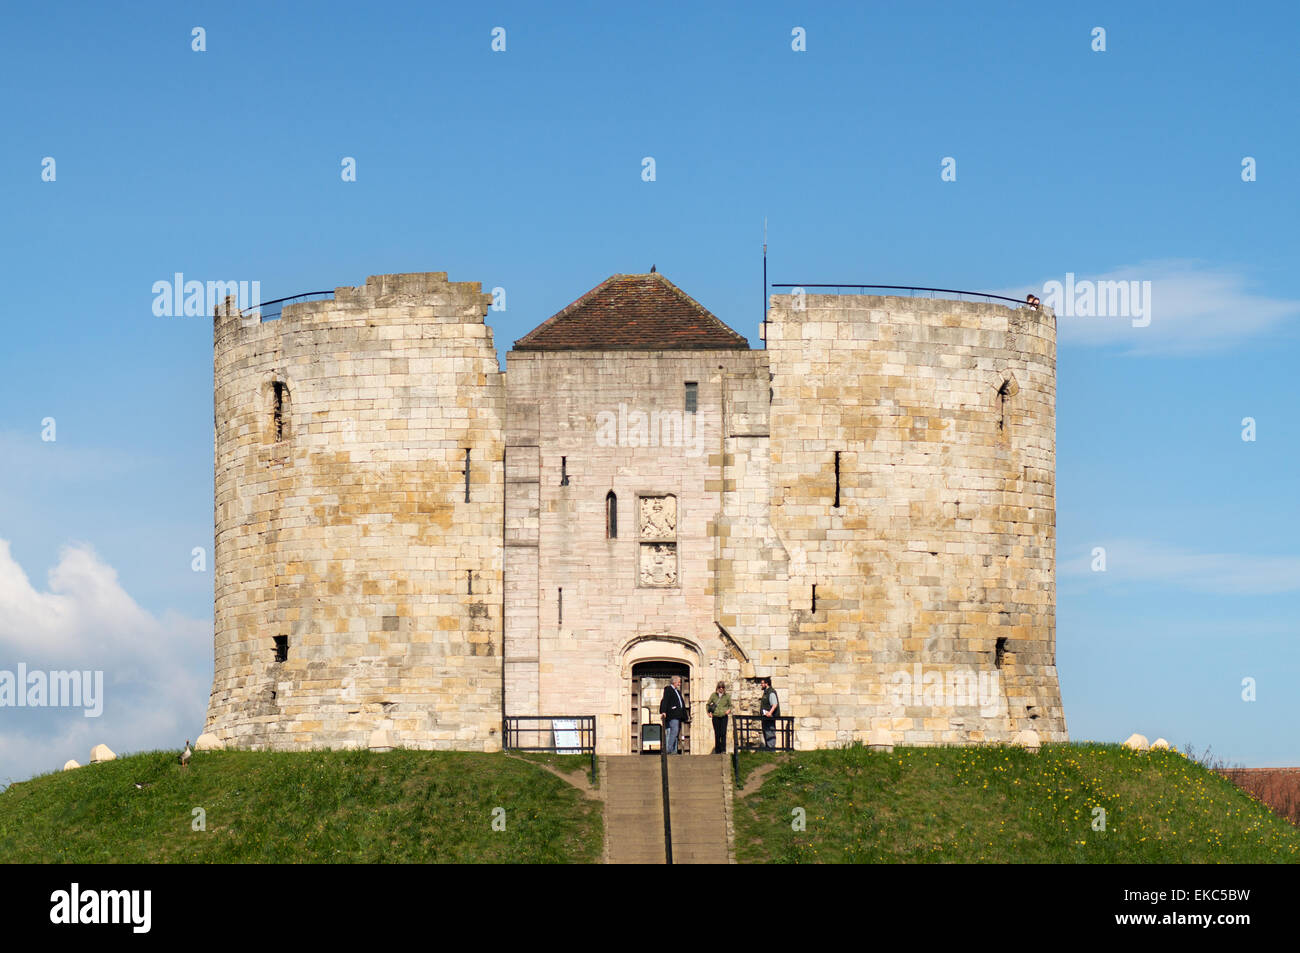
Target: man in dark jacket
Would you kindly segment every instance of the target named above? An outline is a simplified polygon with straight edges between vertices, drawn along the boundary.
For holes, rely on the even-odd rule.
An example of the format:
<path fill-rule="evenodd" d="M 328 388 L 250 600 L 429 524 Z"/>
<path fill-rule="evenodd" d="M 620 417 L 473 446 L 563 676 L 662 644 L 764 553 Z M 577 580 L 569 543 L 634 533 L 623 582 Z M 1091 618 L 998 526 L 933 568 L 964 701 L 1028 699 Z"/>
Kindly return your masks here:
<path fill-rule="evenodd" d="M 769 677 L 763 677 L 760 681 L 761 692 L 759 709 L 762 719 L 761 723 L 764 740 L 764 747 L 771 751 L 776 749 L 776 720 L 780 715 L 779 700 L 776 692 Z"/>
<path fill-rule="evenodd" d="M 661 719 L 666 724 L 666 753 L 677 754 L 682 722 L 689 721 L 689 714 L 681 690 L 681 676 L 673 676 L 669 685 L 665 689 L 660 706 Z"/>

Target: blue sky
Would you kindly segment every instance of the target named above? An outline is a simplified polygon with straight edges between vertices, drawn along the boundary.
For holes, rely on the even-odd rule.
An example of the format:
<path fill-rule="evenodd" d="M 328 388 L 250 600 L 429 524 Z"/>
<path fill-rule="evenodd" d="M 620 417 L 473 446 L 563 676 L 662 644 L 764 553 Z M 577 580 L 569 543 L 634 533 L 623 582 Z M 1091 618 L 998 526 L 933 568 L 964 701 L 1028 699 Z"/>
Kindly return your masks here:
<path fill-rule="evenodd" d="M 1058 409 L 1058 664 L 1072 737 L 1119 741 L 1135 730 L 1251 765 L 1300 763 L 1300 660 L 1297 363 L 1300 359 L 1298 79 L 1293 57 L 1300 16 L 1293 4 L 1262 3 L 1232 14 L 1212 4 L 726 4 L 582 5 L 492 4 L 134 4 L 122 10 L 89 3 L 7 9 L 0 44 L 5 137 L 0 159 L 4 344 L 0 368 L 0 668 L 102 657 L 124 674 L 102 717 L 0 710 L 0 781 L 84 759 L 92 743 L 174 747 L 200 730 L 211 673 L 211 572 L 191 572 L 192 547 L 212 548 L 211 322 L 152 314 L 152 283 L 173 276 L 260 281 L 263 298 L 362 283 L 368 274 L 433 270 L 507 290 L 507 311 L 489 313 L 499 350 L 610 274 L 658 269 L 757 344 L 763 219 L 767 217 L 772 282 L 884 283 L 1040 293 L 1045 281 L 1120 275 L 1153 282 L 1153 323 L 1144 329 L 1117 318 L 1061 318 Z M 1089 571 L 1094 546 L 1107 547 L 1107 572 Z M 342 157 L 356 158 L 357 182 L 341 181 Z M 940 181 L 942 158 L 956 158 L 957 181 Z M 1244 156 L 1257 160 L 1257 181 L 1241 181 Z M 506 28 L 506 52 L 490 50 L 495 26 Z M 191 50 L 192 28 L 206 29 L 206 52 Z M 1242 441 L 1242 418 L 1256 418 L 1257 440 Z M 791 50 L 792 28 L 806 30 L 806 52 Z M 56 419 L 57 441 L 40 440 L 45 417 Z M 1245 677 L 1257 679 L 1257 701 L 1240 698 Z M 641 179 L 644 156 L 656 159 L 656 181 Z M 42 181 L 43 158 L 55 158 L 56 181 Z M 1091 49 L 1096 26 L 1106 29 L 1106 52 Z"/>

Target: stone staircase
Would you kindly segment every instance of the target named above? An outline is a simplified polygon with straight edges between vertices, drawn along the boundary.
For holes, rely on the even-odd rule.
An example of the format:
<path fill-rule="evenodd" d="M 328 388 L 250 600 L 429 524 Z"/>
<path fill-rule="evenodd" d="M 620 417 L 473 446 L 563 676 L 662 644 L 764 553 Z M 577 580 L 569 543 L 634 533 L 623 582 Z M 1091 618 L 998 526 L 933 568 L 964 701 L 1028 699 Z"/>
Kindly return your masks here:
<path fill-rule="evenodd" d="M 665 864 L 665 845 L 661 769 L 658 756 L 604 756 L 601 764 L 605 797 L 606 862 L 616 864 Z"/>
<path fill-rule="evenodd" d="M 728 763 L 725 755 L 685 756 L 668 758 L 673 859 L 674 864 L 725 864 L 729 862 L 728 825 L 727 821 Z"/>
<path fill-rule="evenodd" d="M 602 759 L 605 795 L 606 862 L 621 864 L 663 864 L 666 860 L 661 766 L 659 756 L 609 756 Z M 724 755 L 694 756 L 668 756 L 669 798 L 674 863 L 728 863 L 730 858 L 728 811 L 728 765 Z"/>

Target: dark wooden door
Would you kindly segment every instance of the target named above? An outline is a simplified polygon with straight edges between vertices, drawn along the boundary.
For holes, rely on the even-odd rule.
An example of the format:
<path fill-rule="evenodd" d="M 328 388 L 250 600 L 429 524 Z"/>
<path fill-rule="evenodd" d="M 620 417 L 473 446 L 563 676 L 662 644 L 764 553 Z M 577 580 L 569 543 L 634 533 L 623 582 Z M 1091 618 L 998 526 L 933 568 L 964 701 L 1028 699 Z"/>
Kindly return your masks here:
<path fill-rule="evenodd" d="M 674 675 L 682 678 L 681 692 L 688 711 L 691 711 L 690 667 L 684 663 L 661 661 L 637 662 L 633 667 L 631 696 L 630 749 L 632 753 L 658 754 L 665 739 L 665 730 L 659 714 L 659 706 L 665 690 Z M 678 750 L 684 753 L 690 753 L 691 724 L 687 721 L 682 727 Z"/>

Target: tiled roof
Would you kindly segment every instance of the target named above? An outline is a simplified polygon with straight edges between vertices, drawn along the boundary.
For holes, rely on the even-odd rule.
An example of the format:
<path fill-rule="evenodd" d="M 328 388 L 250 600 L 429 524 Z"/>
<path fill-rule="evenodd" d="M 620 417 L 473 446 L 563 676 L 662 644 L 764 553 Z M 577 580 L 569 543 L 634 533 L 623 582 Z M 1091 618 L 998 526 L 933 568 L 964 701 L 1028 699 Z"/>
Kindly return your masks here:
<path fill-rule="evenodd" d="M 687 350 L 748 349 L 748 340 L 729 327 L 661 274 L 614 275 L 569 305 L 514 343 L 515 350 Z"/>

